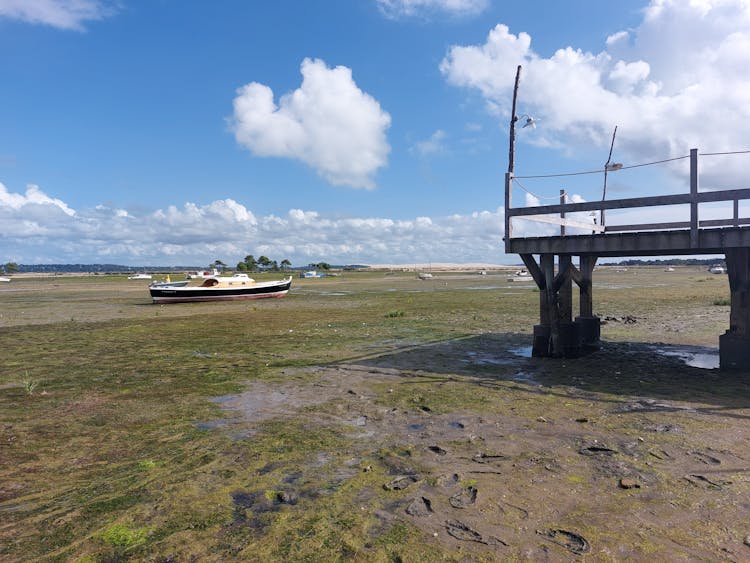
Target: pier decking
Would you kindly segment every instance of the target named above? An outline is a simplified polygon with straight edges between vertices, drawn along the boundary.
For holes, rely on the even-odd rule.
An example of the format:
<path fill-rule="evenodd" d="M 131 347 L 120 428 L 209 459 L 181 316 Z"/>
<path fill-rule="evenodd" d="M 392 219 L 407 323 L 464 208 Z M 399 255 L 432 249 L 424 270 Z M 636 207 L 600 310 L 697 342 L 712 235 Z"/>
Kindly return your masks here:
<path fill-rule="evenodd" d="M 562 193 L 560 204 L 517 208 L 512 207 L 513 172 L 507 172 L 505 180 L 505 252 L 519 254 L 540 290 L 540 323 L 534 327 L 533 355 L 538 356 L 575 356 L 587 347 L 595 347 L 600 337 L 600 321 L 593 314 L 592 275 L 597 258 L 605 257 L 724 254 L 728 270 L 731 301 L 730 325 L 726 333 L 720 336 L 720 369 L 750 369 L 750 218 L 739 217 L 739 201 L 750 200 L 750 189 L 717 190 L 700 192 L 698 188 L 698 149 L 692 149 L 689 156 L 690 166 L 690 193 L 576 203 L 567 203 Z M 687 204 L 690 208 L 689 221 L 605 226 L 603 221 L 586 225 L 579 220 L 566 219 L 573 213 L 596 212 L 604 219 L 606 210 L 643 208 Z M 522 218 L 560 224 L 560 235 L 533 237 L 513 237 L 513 218 Z M 699 205 L 713 202 L 732 202 L 732 216 L 724 219 L 700 220 Z M 572 282 L 580 288 L 580 313 L 574 320 L 572 312 Z M 590 232 L 582 234 L 568 234 L 565 227 L 589 228 Z M 578 257 L 578 267 L 573 262 L 573 257 Z"/>

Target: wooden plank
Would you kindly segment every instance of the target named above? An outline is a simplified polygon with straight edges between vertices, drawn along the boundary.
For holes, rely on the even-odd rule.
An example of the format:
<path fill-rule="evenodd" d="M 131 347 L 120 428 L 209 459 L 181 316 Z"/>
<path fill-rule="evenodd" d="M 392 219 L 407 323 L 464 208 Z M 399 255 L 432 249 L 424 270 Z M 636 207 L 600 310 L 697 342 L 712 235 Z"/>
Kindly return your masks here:
<path fill-rule="evenodd" d="M 598 211 L 604 209 L 621 209 L 670 205 L 689 204 L 693 201 L 690 194 L 676 194 L 623 199 L 577 203 L 570 203 L 563 205 L 558 204 L 508 209 L 510 216 L 516 217 L 541 214 L 559 214 L 562 210 L 568 213 L 586 211 Z M 750 188 L 698 193 L 695 199 L 699 203 L 750 199 Z"/>
<path fill-rule="evenodd" d="M 532 237 L 511 239 L 510 253 L 542 254 L 546 253 L 580 255 L 590 254 L 602 257 L 627 256 L 653 256 L 675 254 L 723 254 L 727 248 L 750 247 L 750 227 L 725 227 L 723 228 L 702 229 L 701 234 L 700 246 L 696 248 L 690 247 L 689 230 L 649 231 L 630 233 L 617 233 L 595 236 L 587 235 L 560 237 Z"/>
<path fill-rule="evenodd" d="M 684 221 L 682 222 L 643 224 L 623 225 L 611 225 L 606 227 L 605 232 L 647 231 L 652 230 L 685 229 L 690 228 L 690 221 Z M 736 219 L 719 219 L 703 220 L 699 221 L 699 227 L 705 227 L 732 226 L 750 225 L 750 218 L 738 218 Z"/>
<path fill-rule="evenodd" d="M 591 223 L 587 223 L 575 219 L 563 218 L 552 215 L 529 215 L 527 216 L 518 217 L 518 219 L 524 220 L 528 220 L 547 223 L 558 225 L 562 227 L 571 227 L 584 229 L 601 233 L 605 231 L 605 228 L 601 225 Z"/>
<path fill-rule="evenodd" d="M 681 221 L 683 222 L 660 223 L 644 224 L 622 225 L 608 225 L 605 230 L 607 232 L 644 231 L 653 230 L 686 229 L 690 227 L 690 221 Z"/>

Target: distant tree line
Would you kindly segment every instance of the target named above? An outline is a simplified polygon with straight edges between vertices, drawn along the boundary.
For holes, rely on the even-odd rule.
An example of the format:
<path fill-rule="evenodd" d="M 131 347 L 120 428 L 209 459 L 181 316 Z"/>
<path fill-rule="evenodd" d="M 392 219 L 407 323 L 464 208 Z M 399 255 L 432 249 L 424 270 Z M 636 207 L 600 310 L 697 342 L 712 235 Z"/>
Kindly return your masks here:
<path fill-rule="evenodd" d="M 283 259 L 280 263 L 263 255 L 256 259 L 253 255 L 247 255 L 243 260 L 237 263 L 236 270 L 240 272 L 273 271 L 284 271 L 291 267 L 292 263 L 287 259 Z"/>

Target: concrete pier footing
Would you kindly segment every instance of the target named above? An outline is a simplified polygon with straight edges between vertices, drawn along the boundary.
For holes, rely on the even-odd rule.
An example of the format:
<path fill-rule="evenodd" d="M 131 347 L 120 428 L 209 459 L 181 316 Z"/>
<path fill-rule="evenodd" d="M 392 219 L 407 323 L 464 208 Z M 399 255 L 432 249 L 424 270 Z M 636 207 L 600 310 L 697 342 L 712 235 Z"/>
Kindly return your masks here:
<path fill-rule="evenodd" d="M 720 347 L 720 369 L 733 371 L 742 370 L 750 371 L 750 338 L 738 335 L 728 331 L 719 337 Z"/>

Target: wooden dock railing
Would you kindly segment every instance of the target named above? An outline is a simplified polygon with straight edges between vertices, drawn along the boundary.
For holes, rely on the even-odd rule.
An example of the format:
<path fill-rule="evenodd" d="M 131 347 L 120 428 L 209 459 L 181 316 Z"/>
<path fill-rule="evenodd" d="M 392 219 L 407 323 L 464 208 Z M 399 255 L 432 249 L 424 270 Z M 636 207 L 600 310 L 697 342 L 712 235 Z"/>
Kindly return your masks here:
<path fill-rule="evenodd" d="M 511 171 L 505 174 L 505 240 L 506 252 L 511 252 L 510 241 L 514 238 L 512 221 L 514 217 L 558 224 L 562 227 L 560 236 L 599 236 L 617 232 L 642 231 L 690 230 L 690 246 L 698 248 L 698 233 L 701 228 L 750 225 L 750 218 L 740 218 L 739 213 L 739 200 L 750 200 L 750 189 L 736 189 L 698 192 L 698 149 L 691 149 L 689 157 L 690 163 L 690 192 L 685 194 L 665 195 L 575 203 L 565 203 L 561 194 L 561 204 L 516 208 L 512 208 L 512 185 L 515 177 Z M 598 211 L 603 215 L 604 210 L 642 208 L 646 207 L 680 205 L 690 204 L 690 221 L 648 223 L 610 226 L 584 223 L 566 217 L 568 213 Z M 699 220 L 698 204 L 722 201 L 733 201 L 733 217 L 725 219 L 715 219 Z M 566 226 L 586 229 L 591 232 L 575 235 L 568 235 L 565 230 Z"/>

